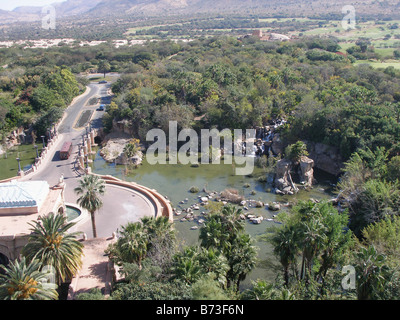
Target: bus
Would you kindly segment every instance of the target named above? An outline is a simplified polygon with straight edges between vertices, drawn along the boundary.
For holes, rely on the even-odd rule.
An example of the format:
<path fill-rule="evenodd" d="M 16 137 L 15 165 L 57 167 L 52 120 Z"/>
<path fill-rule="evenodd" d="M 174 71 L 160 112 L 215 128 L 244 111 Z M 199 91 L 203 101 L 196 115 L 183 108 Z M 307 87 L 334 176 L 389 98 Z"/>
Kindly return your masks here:
<path fill-rule="evenodd" d="M 62 147 L 60 151 L 60 159 L 63 160 L 67 160 L 70 156 L 72 152 L 72 142 L 65 142 Z"/>

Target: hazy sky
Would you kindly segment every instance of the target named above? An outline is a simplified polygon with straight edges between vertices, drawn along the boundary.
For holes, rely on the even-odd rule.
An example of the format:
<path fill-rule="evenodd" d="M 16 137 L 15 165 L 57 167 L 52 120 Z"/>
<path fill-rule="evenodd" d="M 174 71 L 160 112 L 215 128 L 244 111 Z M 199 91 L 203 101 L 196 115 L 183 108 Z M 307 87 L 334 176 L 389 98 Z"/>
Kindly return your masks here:
<path fill-rule="evenodd" d="M 17 7 L 22 6 L 43 6 L 51 4 L 57 2 L 63 2 L 63 0 L 0 0 L 0 9 L 7 10 L 12 10 Z"/>

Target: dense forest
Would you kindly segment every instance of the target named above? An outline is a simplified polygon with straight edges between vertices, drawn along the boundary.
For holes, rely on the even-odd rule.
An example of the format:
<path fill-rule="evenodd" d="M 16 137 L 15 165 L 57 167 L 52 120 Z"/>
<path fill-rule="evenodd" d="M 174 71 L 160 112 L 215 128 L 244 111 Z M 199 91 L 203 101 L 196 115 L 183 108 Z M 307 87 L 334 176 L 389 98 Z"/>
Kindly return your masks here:
<path fill-rule="evenodd" d="M 267 125 L 271 120 L 287 119 L 279 133 L 287 146 L 300 140 L 323 143 L 337 148 L 346 163 L 337 190 L 339 207 L 329 202 L 300 202 L 291 208 L 290 214 L 278 215 L 283 226 L 265 232 L 264 239 L 274 246 L 274 251 L 282 266 L 282 272 L 273 284 L 259 279 L 250 290 L 240 292 L 238 287 L 255 265 L 255 248 L 239 217 L 242 210 L 229 206 L 215 209 L 200 230 L 200 246 L 179 248 L 173 228 L 165 221 L 144 220 L 123 227 L 118 241 L 108 252 L 121 266 L 126 280 L 115 289 L 114 299 L 398 299 L 400 286 L 397 267 L 399 263 L 400 155 L 400 73 L 392 67 L 378 70 L 363 64 L 356 66 L 351 64 L 365 54 L 375 54 L 361 41 L 347 50 L 347 54 L 338 53 L 340 47 L 336 38 L 305 38 L 288 42 L 263 42 L 251 37 L 240 40 L 230 37 L 214 37 L 187 42 L 149 42 L 142 46 L 116 48 L 109 43 L 94 47 L 66 47 L 24 50 L 18 47 L 0 50 L 0 64 L 5 66 L 0 71 L 0 127 L 4 139 L 11 130 L 19 126 L 33 126 L 39 131 L 58 118 L 63 110 L 88 82 L 80 74 L 94 69 L 104 72 L 119 72 L 122 76 L 111 86 L 115 95 L 103 119 L 105 130 L 112 131 L 115 121 L 124 121 L 134 137 L 144 142 L 147 130 L 157 127 L 168 130 L 168 122 L 175 120 L 180 128 L 246 129 Z M 351 291 L 342 291 L 340 267 L 351 264 L 357 271 L 357 286 Z"/>

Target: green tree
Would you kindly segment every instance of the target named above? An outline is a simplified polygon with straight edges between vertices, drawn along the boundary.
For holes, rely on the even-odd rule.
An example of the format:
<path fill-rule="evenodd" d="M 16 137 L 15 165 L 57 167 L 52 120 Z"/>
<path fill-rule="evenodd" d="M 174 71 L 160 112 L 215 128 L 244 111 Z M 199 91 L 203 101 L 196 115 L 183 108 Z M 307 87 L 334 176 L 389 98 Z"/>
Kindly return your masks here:
<path fill-rule="evenodd" d="M 200 279 L 192 285 L 192 290 L 193 300 L 229 300 L 231 299 L 225 291 L 221 287 L 218 281 L 214 277 L 213 273 L 210 273 Z"/>
<path fill-rule="evenodd" d="M 221 211 L 210 215 L 204 226 L 200 230 L 199 237 L 201 241 L 201 246 L 208 249 L 212 247 L 222 252 L 228 261 L 229 269 L 227 273 L 227 284 L 228 288 L 235 287 L 238 291 L 240 282 L 244 280 L 247 274 L 254 268 L 256 263 L 257 253 L 252 240 L 249 235 L 245 233 L 243 221 L 240 218 L 242 210 L 235 207 L 235 206 L 229 205 L 223 207 Z"/>
<path fill-rule="evenodd" d="M 385 284 L 389 277 L 390 270 L 386 263 L 386 256 L 378 253 L 373 245 L 367 248 L 361 247 L 359 251 L 355 253 L 356 285 L 357 296 L 359 300 L 373 300 L 378 299 L 381 293 L 383 292 Z"/>
<path fill-rule="evenodd" d="M 61 285 L 61 283 L 72 279 L 82 265 L 83 244 L 76 239 L 78 232 L 72 233 L 68 231 L 76 224 L 67 222 L 67 218 L 59 214 L 50 213 L 39 221 L 30 224 L 32 232 L 28 238 L 28 242 L 23 248 L 22 253 L 29 262 L 37 259 L 45 266 L 53 266 L 58 285 Z"/>
<path fill-rule="evenodd" d="M 104 74 L 104 78 L 106 77 L 106 73 L 110 71 L 111 70 L 111 66 L 109 62 L 105 60 L 101 60 L 100 62 L 99 60 L 98 67 L 98 71 L 103 73 Z"/>
<path fill-rule="evenodd" d="M 145 231 L 142 224 L 139 222 L 134 223 L 128 223 L 126 226 L 122 226 L 122 230 L 119 232 L 120 236 L 117 243 L 117 247 L 121 257 L 121 260 L 125 262 L 136 262 L 141 269 L 142 265 L 142 261 L 146 256 L 148 251 L 148 247 L 149 241 L 148 235 Z"/>
<path fill-rule="evenodd" d="M 79 186 L 74 189 L 75 193 L 81 195 L 77 200 L 79 205 L 90 212 L 91 216 L 93 235 L 94 238 L 97 238 L 97 234 L 95 218 L 95 212 L 102 207 L 103 203 L 100 196 L 105 194 L 105 182 L 97 176 L 93 175 L 87 175 L 82 178 L 79 182 Z"/>
<path fill-rule="evenodd" d="M 297 143 L 288 146 L 285 151 L 286 158 L 296 163 L 298 163 L 301 159 L 301 157 L 306 156 L 308 156 L 307 146 L 304 142 L 300 141 L 295 142 Z"/>
<path fill-rule="evenodd" d="M 23 256 L 20 261 L 17 260 L 11 263 L 8 267 L 0 266 L 4 270 L 5 274 L 0 274 L 0 299 L 5 300 L 58 300 L 58 295 L 55 284 L 47 283 L 49 274 L 45 272 L 40 271 L 42 264 L 37 260 L 33 260 L 29 264 Z"/>

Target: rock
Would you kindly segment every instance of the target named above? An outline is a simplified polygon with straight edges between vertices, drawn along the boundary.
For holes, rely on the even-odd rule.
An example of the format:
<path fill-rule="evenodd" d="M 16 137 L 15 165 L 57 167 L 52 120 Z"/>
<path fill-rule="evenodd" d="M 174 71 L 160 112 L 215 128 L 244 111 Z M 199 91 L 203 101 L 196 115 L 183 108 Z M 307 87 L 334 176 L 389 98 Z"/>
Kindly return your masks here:
<path fill-rule="evenodd" d="M 281 208 L 280 204 L 276 203 L 272 203 L 268 204 L 268 209 L 272 211 L 279 211 Z"/>
<path fill-rule="evenodd" d="M 291 185 L 288 179 L 289 172 L 291 168 L 292 164 L 291 161 L 288 160 L 284 158 L 284 159 L 279 160 L 276 164 L 276 170 L 275 168 L 276 175 L 274 184 L 277 189 L 282 190 L 287 187 Z"/>
<path fill-rule="evenodd" d="M 256 201 L 255 206 L 256 208 L 260 208 L 264 206 L 264 203 L 260 201 Z"/>
<path fill-rule="evenodd" d="M 314 181 L 314 169 L 313 171 L 314 164 L 314 160 L 311 159 L 307 157 L 303 156 L 300 161 L 300 166 L 299 170 L 300 182 L 306 187 L 310 187 L 313 185 Z"/>
<path fill-rule="evenodd" d="M 280 136 L 277 132 L 274 136 L 272 140 L 271 148 L 272 152 L 276 155 L 281 154 L 283 154 L 284 150 L 284 145 L 280 138 Z"/>
<path fill-rule="evenodd" d="M 200 227 L 196 226 L 194 226 L 189 229 L 191 230 L 196 230 Z"/>
<path fill-rule="evenodd" d="M 308 141 L 303 141 L 307 144 L 307 148 L 309 153 L 308 157 L 314 160 L 314 167 L 336 176 L 340 175 L 343 172 L 341 171 L 344 166 L 344 161 L 340 154 L 340 150 L 336 147 L 334 147 L 324 144 L 320 143 L 316 143 Z"/>
<path fill-rule="evenodd" d="M 285 194 L 289 194 L 287 193 L 292 192 L 292 187 L 288 186 L 284 188 L 283 188 L 282 192 Z"/>

